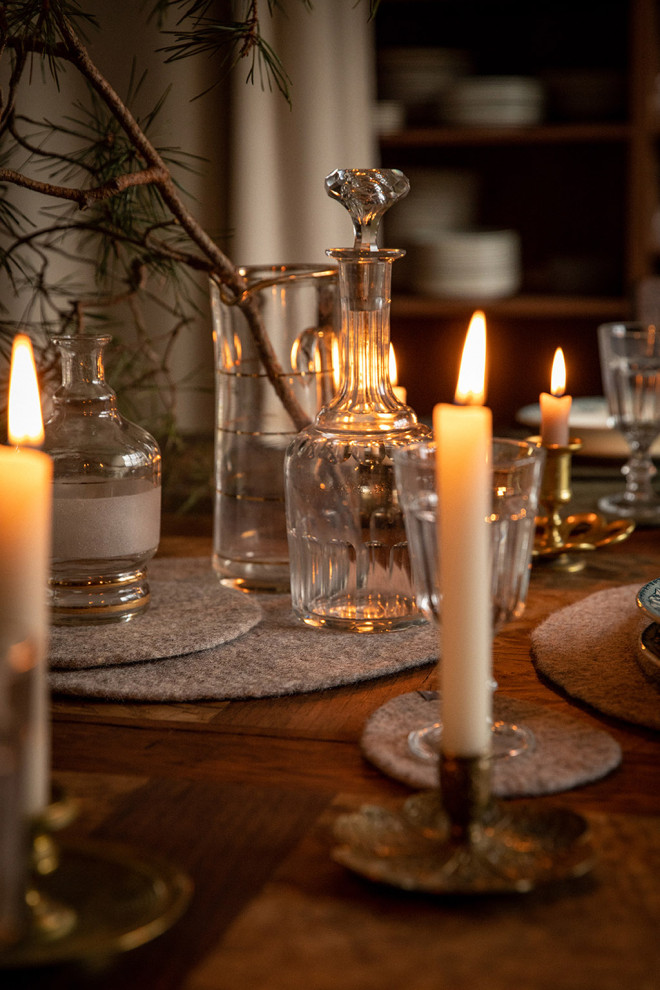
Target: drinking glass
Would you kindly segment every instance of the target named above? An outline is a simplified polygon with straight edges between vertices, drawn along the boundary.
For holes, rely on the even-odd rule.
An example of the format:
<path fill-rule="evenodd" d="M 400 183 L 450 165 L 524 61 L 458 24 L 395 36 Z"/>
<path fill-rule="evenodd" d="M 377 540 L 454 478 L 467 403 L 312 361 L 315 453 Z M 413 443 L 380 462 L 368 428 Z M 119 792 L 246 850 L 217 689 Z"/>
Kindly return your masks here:
<path fill-rule="evenodd" d="M 619 322 L 602 324 L 598 330 L 599 347 L 603 385 L 612 423 L 622 434 L 632 454 L 622 469 L 626 484 L 624 491 L 600 498 L 598 505 L 604 511 L 647 524 L 660 523 L 660 498 L 651 484 L 656 470 L 649 453 L 651 446 L 660 433 L 660 332 L 653 324 Z"/>
<path fill-rule="evenodd" d="M 489 519 L 492 554 L 491 590 L 493 635 L 524 611 L 530 576 L 536 517 L 545 453 L 544 449 L 531 442 L 494 438 L 492 442 L 492 511 Z M 429 620 L 441 626 L 441 603 L 436 532 L 437 502 L 435 466 L 436 448 L 433 442 L 400 449 L 394 456 L 397 488 L 404 516 L 417 604 Z M 492 726 L 493 757 L 513 757 L 532 747 L 534 743 L 532 732 L 524 726 L 496 720 Z M 437 756 L 442 726 L 440 721 L 409 733 L 409 744 L 413 753 L 424 760 Z"/>

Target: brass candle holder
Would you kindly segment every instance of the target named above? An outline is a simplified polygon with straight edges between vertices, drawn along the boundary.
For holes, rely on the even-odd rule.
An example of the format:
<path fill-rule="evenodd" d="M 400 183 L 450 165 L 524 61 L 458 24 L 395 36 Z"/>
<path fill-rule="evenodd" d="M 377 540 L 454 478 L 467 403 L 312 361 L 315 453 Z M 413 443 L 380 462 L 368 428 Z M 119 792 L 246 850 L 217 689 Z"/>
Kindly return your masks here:
<path fill-rule="evenodd" d="M 491 793 L 491 759 L 487 756 L 483 756 L 470 758 L 441 754 L 439 765 L 440 783 L 440 793 L 442 797 L 442 807 L 450 841 L 458 846 L 479 844 L 483 839 L 484 824 L 492 817 L 494 808 Z"/>
<path fill-rule="evenodd" d="M 544 443 L 539 435 L 526 438 L 531 442 L 543 447 L 546 455 L 545 465 L 539 498 L 540 510 L 536 520 L 536 532 L 533 551 L 533 558 L 565 571 L 574 572 L 582 570 L 587 562 L 583 553 L 626 539 L 634 529 L 634 522 L 629 520 L 611 520 L 595 512 L 565 514 L 561 511 L 572 501 L 572 456 L 582 448 L 582 441 L 576 437 L 566 445 Z"/>
<path fill-rule="evenodd" d="M 462 757 L 440 753 L 440 788 L 411 796 L 397 811 L 377 806 L 364 806 L 357 811 L 338 817 L 333 833 L 340 844 L 332 851 L 336 861 L 366 878 L 402 889 L 437 894 L 525 893 L 542 884 L 582 876 L 594 866 L 595 856 L 585 819 L 569 810 L 531 804 L 501 805 L 493 800 L 491 788 L 491 760 L 490 756 Z"/>
<path fill-rule="evenodd" d="M 15 940 L 0 949 L 0 970 L 69 962 L 100 961 L 148 942 L 168 929 L 186 908 L 192 893 L 191 880 L 178 869 L 151 857 L 144 857 L 125 847 L 103 843 L 80 841 L 66 843 L 55 836 L 76 818 L 77 806 L 61 791 L 54 789 L 51 802 L 31 824 L 27 837 L 29 865 L 25 893 L 25 918 Z"/>
<path fill-rule="evenodd" d="M 77 807 L 59 788 L 53 788 L 50 804 L 32 821 L 29 836 L 28 859 L 29 866 L 25 897 L 27 915 L 26 926 L 30 938 L 39 941 L 49 941 L 58 940 L 68 935 L 76 925 L 76 913 L 74 909 L 46 892 L 42 882 L 60 867 L 60 849 L 54 834 L 69 826 L 77 814 Z"/>

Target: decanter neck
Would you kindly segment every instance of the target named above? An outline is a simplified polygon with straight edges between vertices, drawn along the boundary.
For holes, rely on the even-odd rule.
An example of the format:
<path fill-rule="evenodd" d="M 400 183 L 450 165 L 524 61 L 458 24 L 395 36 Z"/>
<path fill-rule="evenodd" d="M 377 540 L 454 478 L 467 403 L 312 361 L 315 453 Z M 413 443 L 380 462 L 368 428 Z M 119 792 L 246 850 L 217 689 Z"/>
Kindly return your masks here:
<path fill-rule="evenodd" d="M 342 343 L 342 358 L 338 390 L 333 399 L 319 414 L 315 425 L 340 429 L 354 429 L 375 432 L 408 427 L 418 422 L 412 410 L 397 399 L 392 388 L 389 366 L 391 281 L 391 263 L 404 252 L 337 249 L 326 252 L 339 261 L 339 286 L 341 303 Z"/>
<path fill-rule="evenodd" d="M 105 379 L 103 356 L 104 348 L 111 339 L 110 335 L 77 334 L 56 337 L 53 341 L 60 351 L 62 383 L 53 397 L 56 405 L 68 402 L 78 402 L 100 404 L 113 411 L 116 406 L 116 395 Z"/>

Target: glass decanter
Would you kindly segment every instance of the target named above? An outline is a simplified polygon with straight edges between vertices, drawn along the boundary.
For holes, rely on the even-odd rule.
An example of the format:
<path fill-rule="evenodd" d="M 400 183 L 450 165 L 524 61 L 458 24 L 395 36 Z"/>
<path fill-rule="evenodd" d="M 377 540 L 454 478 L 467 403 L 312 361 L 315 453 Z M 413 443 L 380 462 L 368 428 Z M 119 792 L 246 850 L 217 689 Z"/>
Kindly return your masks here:
<path fill-rule="evenodd" d="M 161 491 L 161 455 L 156 441 L 142 428 L 124 419 L 119 413 L 115 393 L 105 381 L 103 351 L 111 338 L 107 335 L 79 334 L 52 338 L 61 355 L 62 383 L 54 395 L 52 413 L 45 426 L 45 449 L 54 461 L 52 558 L 49 591 L 52 622 L 59 625 L 125 621 L 139 614 L 149 604 L 150 594 L 146 565 L 158 547 L 160 532 Z"/>
<path fill-rule="evenodd" d="M 361 632 L 391 631 L 425 621 L 415 602 L 403 517 L 394 482 L 393 455 L 395 448 L 429 439 L 430 431 L 418 422 L 413 410 L 400 402 L 393 392 L 389 371 L 389 321 L 391 264 L 405 252 L 377 248 L 378 225 L 386 210 L 409 191 L 408 179 L 398 170 L 336 170 L 326 178 L 326 191 L 350 211 L 355 233 L 354 247 L 327 250 L 328 255 L 338 260 L 341 307 L 341 379 L 335 397 L 290 444 L 285 459 L 285 488 L 292 605 L 294 612 L 307 624 Z"/>

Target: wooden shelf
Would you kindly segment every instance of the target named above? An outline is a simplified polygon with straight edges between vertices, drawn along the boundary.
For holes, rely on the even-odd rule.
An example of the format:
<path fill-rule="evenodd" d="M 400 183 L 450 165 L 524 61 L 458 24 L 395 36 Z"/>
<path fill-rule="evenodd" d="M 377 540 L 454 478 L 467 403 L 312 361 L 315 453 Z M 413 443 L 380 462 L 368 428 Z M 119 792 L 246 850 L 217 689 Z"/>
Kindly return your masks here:
<path fill-rule="evenodd" d="M 464 300 L 402 294 L 393 296 L 391 310 L 393 319 L 437 319 L 459 317 L 480 308 L 495 316 L 510 316 L 518 318 L 552 319 L 563 318 L 606 319 L 620 319 L 628 315 L 629 301 L 622 297 L 559 296 L 553 295 L 521 295 L 509 298 Z"/>
<path fill-rule="evenodd" d="M 522 285 L 539 289 L 500 299 L 449 299 L 395 291 L 390 311 L 399 367 L 414 409 L 427 415 L 440 394 L 453 395 L 455 368 L 471 313 L 481 307 L 493 329 L 493 376 L 489 396 L 498 422 L 513 421 L 516 409 L 534 400 L 547 385 L 548 369 L 556 346 L 563 346 L 570 362 L 574 394 L 598 394 L 601 388 L 596 328 L 600 322 L 633 318 L 637 286 L 660 269 L 660 252 L 652 242 L 651 221 L 660 201 L 660 112 L 656 112 L 654 95 L 660 66 L 660 0 L 610 0 L 604 5 L 572 0 L 557 5 L 556 0 L 514 0 L 496 7 L 483 0 L 445 0 L 436 6 L 439 28 L 435 31 L 420 4 L 385 1 L 381 6 L 389 13 L 376 38 L 381 48 L 435 45 L 468 52 L 474 75 L 533 75 L 547 84 L 546 118 L 538 125 L 519 127 L 439 126 L 432 119 L 379 136 L 383 167 L 414 169 L 456 170 L 475 176 L 474 226 L 516 230 L 520 236 Z M 591 102 L 570 73 L 604 72 L 619 83 L 607 105 Z M 590 287 L 597 295 L 542 291 L 564 285 Z M 571 87 L 586 101 L 570 103 Z M 588 113 L 591 105 L 593 116 L 578 120 L 577 113 Z M 493 46 L 496 31 L 501 44 Z"/>
<path fill-rule="evenodd" d="M 631 127 L 626 123 L 583 123 L 577 124 L 553 124 L 525 127 L 429 127 L 411 128 L 381 136 L 379 140 L 383 149 L 414 148 L 435 148 L 451 146 L 480 146 L 584 143 L 625 143 L 630 139 Z"/>

